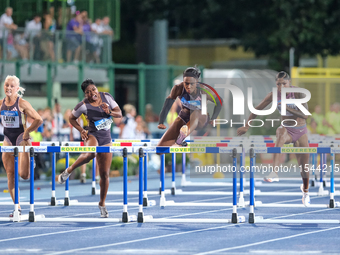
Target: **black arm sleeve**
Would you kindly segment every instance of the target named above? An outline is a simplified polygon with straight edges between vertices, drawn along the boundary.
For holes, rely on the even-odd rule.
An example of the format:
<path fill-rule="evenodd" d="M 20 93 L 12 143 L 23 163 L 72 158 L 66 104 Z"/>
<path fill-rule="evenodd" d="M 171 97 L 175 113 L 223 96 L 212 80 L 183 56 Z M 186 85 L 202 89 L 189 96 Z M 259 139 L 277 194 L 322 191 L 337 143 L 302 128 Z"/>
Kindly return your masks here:
<path fill-rule="evenodd" d="M 163 124 L 166 119 L 167 115 L 170 110 L 172 106 L 175 101 L 174 99 L 168 98 L 165 101 L 165 102 L 162 109 L 161 114 L 160 112 L 159 124 Z"/>
<path fill-rule="evenodd" d="M 221 98 L 222 105 L 219 101 L 218 99 L 217 101 L 217 105 L 215 105 L 213 113 L 211 119 L 212 120 L 216 119 L 222 108 L 223 103 L 223 99 Z"/>

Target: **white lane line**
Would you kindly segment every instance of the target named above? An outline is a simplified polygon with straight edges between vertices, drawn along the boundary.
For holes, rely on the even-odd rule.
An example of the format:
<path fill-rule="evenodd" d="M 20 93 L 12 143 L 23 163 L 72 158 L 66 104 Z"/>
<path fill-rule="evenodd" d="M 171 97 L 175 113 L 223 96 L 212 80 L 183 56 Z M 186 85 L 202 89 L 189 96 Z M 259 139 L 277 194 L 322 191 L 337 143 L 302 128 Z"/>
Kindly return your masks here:
<path fill-rule="evenodd" d="M 267 243 L 274 242 L 282 240 L 289 239 L 296 237 L 313 234 L 328 231 L 338 229 L 340 228 L 340 226 L 336 227 L 325 229 L 314 231 L 298 234 L 284 237 L 266 240 L 266 241 L 257 242 L 249 244 L 237 246 L 226 248 L 215 250 L 210 251 L 201 253 L 197 253 L 196 255 L 201 255 L 212 254 L 222 252 L 239 249 L 249 247 Z"/>
<path fill-rule="evenodd" d="M 223 226 L 219 227 L 207 228 L 198 230 L 183 232 L 176 233 L 165 235 L 152 237 L 140 239 L 138 239 L 122 242 L 97 246 L 82 248 L 57 252 L 55 253 L 49 253 L 52 254 L 62 254 L 71 253 L 79 251 L 89 250 L 99 248 L 111 247 L 114 246 L 127 244 L 139 242 L 143 241 L 147 241 L 151 240 L 158 239 L 165 237 L 188 234 L 192 233 L 205 231 L 208 230 L 225 228 L 229 227 L 233 227 L 238 225 L 240 224 L 233 224 L 231 225 Z M 179 216 L 174 216 L 172 217 L 168 217 L 166 218 L 181 217 Z M 285 216 L 278 216 L 280 217 L 276 217 L 274 218 L 287 217 Z M 230 210 L 229 208 L 227 209 L 220 209 L 223 210 Z M 311 212 L 306 212 L 304 213 L 300 213 L 303 214 L 309 213 Z M 335 227 L 337 228 L 331 228 L 333 229 L 340 228 L 340 227 Z M 317 210 L 313 212 L 316 212 L 321 210 Z M 192 214 L 188 214 L 186 215 L 190 215 Z M 294 215 L 296 214 L 291 214 Z M 332 229 L 327 229 L 330 230 Z M 307 234 L 309 233 L 304 233 Z M 298 234 L 301 235 L 303 234 Z"/>
<path fill-rule="evenodd" d="M 101 248 L 110 247 L 121 245 L 134 243 L 139 242 L 153 240 L 168 237 L 182 235 L 187 234 L 200 232 L 210 230 L 220 229 L 233 226 L 235 225 L 227 225 L 229 226 L 224 226 L 207 228 L 198 230 L 195 230 L 177 233 L 169 234 L 160 236 L 156 236 L 147 238 L 138 239 L 111 244 L 101 245 L 83 248 L 79 248 L 65 251 L 49 253 L 49 254 L 53 255 L 60 254 L 73 253 L 81 251 L 85 251 L 88 250 Z"/>
<path fill-rule="evenodd" d="M 103 226 L 95 227 L 80 229 L 63 231 L 41 234 L 32 235 L 28 236 L 19 237 L 4 239 L 0 240 L 0 243 L 3 242 L 18 240 L 32 238 L 46 236 L 60 234 L 70 233 L 74 232 L 78 232 L 88 230 L 98 229 L 112 227 L 124 225 L 129 224 L 133 224 L 131 223 L 121 223 L 123 224 L 118 224 Z"/>

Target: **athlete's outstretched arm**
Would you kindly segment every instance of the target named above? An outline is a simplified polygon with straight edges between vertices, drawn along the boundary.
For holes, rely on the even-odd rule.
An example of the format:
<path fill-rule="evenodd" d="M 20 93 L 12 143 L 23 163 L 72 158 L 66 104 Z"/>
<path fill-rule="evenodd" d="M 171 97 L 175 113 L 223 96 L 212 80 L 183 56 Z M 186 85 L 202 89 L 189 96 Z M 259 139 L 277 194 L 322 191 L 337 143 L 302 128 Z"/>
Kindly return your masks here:
<path fill-rule="evenodd" d="M 255 109 L 260 110 L 262 110 L 269 105 L 272 101 L 272 92 L 270 92 L 260 103 L 259 105 L 255 107 Z M 251 113 L 245 125 L 245 127 L 241 127 L 237 129 L 237 135 L 240 136 L 244 134 L 248 131 L 249 127 L 248 123 L 250 119 L 251 120 L 254 119 L 258 116 L 256 114 L 252 113 Z"/>
<path fill-rule="evenodd" d="M 160 114 L 158 128 L 160 129 L 164 129 L 166 128 L 164 124 L 163 124 L 166 119 L 167 115 L 171 108 L 177 97 L 181 95 L 183 88 L 183 83 L 181 83 L 179 84 L 174 86 L 171 91 L 169 96 L 166 99 Z"/>
<path fill-rule="evenodd" d="M 30 127 L 27 128 L 24 133 L 23 138 L 24 140 L 28 140 L 30 132 L 31 132 L 37 129 L 43 122 L 42 118 L 41 117 L 33 108 L 29 102 L 23 99 L 20 99 L 20 106 L 25 114 L 34 120 Z"/>

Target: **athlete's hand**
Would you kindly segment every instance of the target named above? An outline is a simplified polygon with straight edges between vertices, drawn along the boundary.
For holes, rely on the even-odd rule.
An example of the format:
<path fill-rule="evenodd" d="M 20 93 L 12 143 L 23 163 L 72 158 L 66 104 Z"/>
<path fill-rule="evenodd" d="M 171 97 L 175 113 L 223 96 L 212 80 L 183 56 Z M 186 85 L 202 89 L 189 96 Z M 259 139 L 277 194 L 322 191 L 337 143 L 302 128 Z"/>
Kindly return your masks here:
<path fill-rule="evenodd" d="M 107 103 L 103 103 L 102 102 L 101 107 L 105 112 L 106 113 L 109 115 L 110 115 L 111 111 L 109 108 L 109 105 Z"/>
<path fill-rule="evenodd" d="M 158 127 L 158 129 L 166 129 L 166 126 L 163 124 L 159 124 Z"/>
<path fill-rule="evenodd" d="M 28 132 L 25 131 L 23 135 L 23 141 L 27 141 L 27 142 L 31 139 Z"/>
<path fill-rule="evenodd" d="M 86 141 L 88 138 L 88 131 L 84 129 L 81 131 L 81 136 L 82 140 Z"/>
<path fill-rule="evenodd" d="M 237 129 L 237 136 L 240 136 L 244 134 L 248 131 L 249 127 L 241 127 Z"/>

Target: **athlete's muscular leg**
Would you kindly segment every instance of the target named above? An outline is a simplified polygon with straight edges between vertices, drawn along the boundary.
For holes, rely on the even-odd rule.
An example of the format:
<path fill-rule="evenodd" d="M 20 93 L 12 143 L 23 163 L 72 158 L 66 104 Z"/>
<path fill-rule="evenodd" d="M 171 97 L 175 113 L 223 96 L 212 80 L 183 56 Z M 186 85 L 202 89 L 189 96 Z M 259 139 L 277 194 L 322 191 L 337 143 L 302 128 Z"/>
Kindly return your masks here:
<path fill-rule="evenodd" d="M 95 153 L 81 153 L 81 154 L 75 162 L 69 167 L 68 166 L 67 172 L 70 173 L 75 169 L 80 166 L 87 163 L 93 159 L 96 156 Z M 84 142 L 85 146 L 98 146 L 98 142 L 96 138 L 92 135 L 88 135 L 88 140 Z"/>
<path fill-rule="evenodd" d="M 304 187 L 304 191 L 307 192 L 309 187 L 309 169 L 308 165 L 309 161 L 309 154 L 296 154 L 297 159 L 299 167 L 301 172 L 300 172 L 303 182 Z M 308 139 L 307 134 L 303 134 L 294 145 L 296 147 L 309 147 Z"/>
<path fill-rule="evenodd" d="M 107 193 L 109 186 L 109 177 L 110 169 L 112 158 L 112 153 L 97 153 L 97 159 L 100 177 L 101 177 L 100 182 L 100 200 L 99 205 L 101 206 L 105 206 L 105 201 Z M 103 145 L 106 146 L 111 146 L 111 144 L 106 144 L 108 145 Z"/>
<path fill-rule="evenodd" d="M 15 178 L 14 171 L 14 160 L 13 153 L 2 153 L 2 159 L 7 176 L 8 182 L 8 189 L 10 194 L 13 201 L 14 203 L 14 197 L 15 193 L 14 186 L 14 176 Z M 4 146 L 8 146 L 10 145 L 5 145 L 5 141 L 4 143 Z"/>
<path fill-rule="evenodd" d="M 292 139 L 292 138 L 288 133 L 285 127 L 281 126 L 276 130 L 276 142 L 275 146 L 278 147 L 283 147 L 283 145 L 287 143 L 291 143 Z M 275 170 L 275 166 L 279 166 L 280 162 L 280 158 L 281 154 L 279 153 L 275 153 L 274 156 L 274 168 Z"/>
<path fill-rule="evenodd" d="M 206 115 L 202 115 L 200 111 L 201 110 L 196 110 L 192 112 L 190 116 L 190 121 L 186 124 L 188 127 L 189 131 L 188 135 L 192 133 L 192 132 L 198 128 L 201 128 L 206 124 L 208 116 Z"/>
<path fill-rule="evenodd" d="M 26 180 L 27 179 L 30 177 L 30 161 L 29 152 L 25 153 L 19 153 L 18 159 L 19 161 L 19 174 L 22 178 Z M 18 145 L 23 146 L 31 146 L 31 142 L 27 141 L 23 141 Z"/>
<path fill-rule="evenodd" d="M 177 117 L 173 123 L 169 128 L 164 134 L 160 140 L 157 146 L 172 146 L 175 142 L 180 132 L 180 130 L 186 123 L 179 117 Z"/>
<path fill-rule="evenodd" d="M 8 182 L 8 189 L 10 194 L 13 201 L 14 203 L 15 192 L 14 187 L 15 189 L 14 182 L 14 176 L 15 178 L 14 171 L 14 158 L 13 153 L 4 153 L 6 152 L 2 153 L 2 159 L 7 176 Z M 10 146 L 12 145 L 5 141 L 3 142 L 3 146 Z M 20 209 L 20 206 L 19 207 Z"/>

